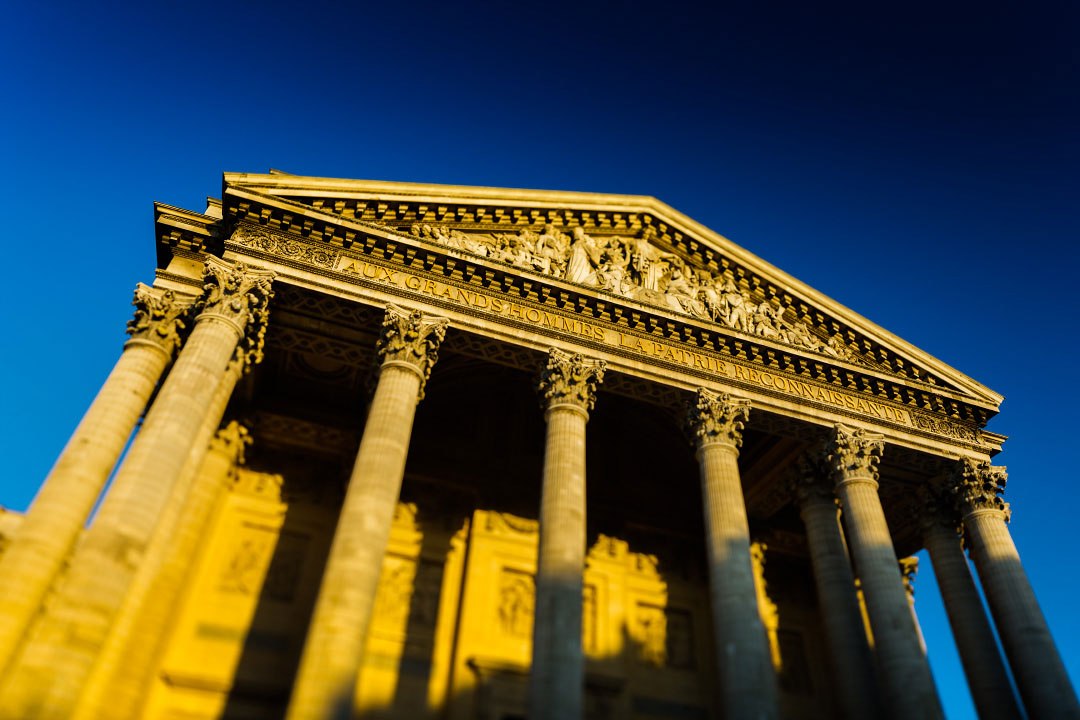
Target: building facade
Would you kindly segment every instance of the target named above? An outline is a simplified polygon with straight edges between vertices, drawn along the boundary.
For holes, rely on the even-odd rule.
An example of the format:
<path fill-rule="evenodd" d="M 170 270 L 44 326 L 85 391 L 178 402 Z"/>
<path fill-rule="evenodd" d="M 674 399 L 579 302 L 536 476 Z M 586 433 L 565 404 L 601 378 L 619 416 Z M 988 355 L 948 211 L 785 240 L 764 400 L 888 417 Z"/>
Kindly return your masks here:
<path fill-rule="evenodd" d="M 5 718 L 564 718 L 929 718 L 942 716 L 909 589 L 915 551 L 928 549 L 978 712 L 987 718 L 1080 718 L 1076 697 L 1009 536 L 1004 469 L 991 464 L 1005 438 L 984 429 L 1002 397 L 653 198 L 229 173 L 204 213 L 156 205 L 157 274 L 153 286 L 137 285 L 127 341 L 112 371 L 24 517 L 0 516 L 0 717 Z M 978 573 L 990 613 L 985 612 L 972 572 Z M 112 476 L 92 524 L 85 521 Z"/>

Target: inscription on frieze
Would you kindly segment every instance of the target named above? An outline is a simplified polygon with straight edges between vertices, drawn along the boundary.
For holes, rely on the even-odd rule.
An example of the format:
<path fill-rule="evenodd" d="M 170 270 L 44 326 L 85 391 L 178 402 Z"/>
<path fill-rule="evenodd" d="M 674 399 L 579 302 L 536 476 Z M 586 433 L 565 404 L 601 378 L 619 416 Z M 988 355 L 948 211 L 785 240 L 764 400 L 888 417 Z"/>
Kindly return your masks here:
<path fill-rule="evenodd" d="M 341 273 L 497 316 L 589 342 L 602 344 L 651 361 L 680 365 L 695 373 L 757 386 L 769 392 L 825 405 L 873 419 L 902 425 L 968 443 L 981 444 L 980 434 L 976 428 L 915 411 L 856 391 L 835 389 L 797 373 L 771 368 L 755 368 L 699 344 L 662 342 L 646 335 L 604 327 L 588 317 L 574 316 L 573 310 L 535 307 L 500 295 L 491 288 L 475 289 L 438 281 L 346 252 L 326 249 L 282 237 L 261 228 L 239 227 L 230 241 L 288 259 L 293 259 Z M 717 279 L 709 294 L 702 289 L 701 305 L 709 311 L 687 313 L 738 330 L 841 359 L 858 360 L 833 343 L 815 344 L 804 337 L 803 326 L 783 320 L 782 310 L 765 303 L 755 307 L 748 303 L 743 292 L 724 279 Z M 560 263 L 554 255 L 535 268 L 533 260 L 513 262 L 501 255 L 477 254 L 572 281 L 573 256 Z M 666 302 L 649 302 L 678 311 L 669 294 L 681 287 L 678 271 L 674 273 L 663 290 Z M 606 283 L 600 287 L 638 301 L 649 301 L 648 293 L 616 291 L 625 284 L 621 279 L 612 286 Z M 449 240 L 465 241 L 455 235 L 433 239 L 445 245 L 474 252 L 474 248 L 459 247 Z M 674 299 L 684 311 L 686 298 L 677 293 Z M 589 244 L 587 238 L 574 238 L 582 249 Z M 638 289 L 649 290 L 649 281 Z M 605 274 L 594 269 L 597 279 Z M 638 273 L 637 281 L 649 278 Z"/>

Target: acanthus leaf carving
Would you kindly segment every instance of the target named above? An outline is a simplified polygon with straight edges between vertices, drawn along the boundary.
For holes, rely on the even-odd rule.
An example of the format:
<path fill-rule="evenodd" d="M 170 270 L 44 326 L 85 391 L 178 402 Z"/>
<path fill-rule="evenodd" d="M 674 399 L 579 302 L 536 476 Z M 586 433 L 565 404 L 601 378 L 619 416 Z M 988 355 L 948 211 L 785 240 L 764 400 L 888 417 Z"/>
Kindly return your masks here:
<path fill-rule="evenodd" d="M 132 319 L 128 321 L 126 331 L 132 340 L 143 340 L 155 343 L 164 350 L 169 357 L 173 355 L 182 342 L 184 330 L 188 327 L 187 316 L 191 308 L 191 302 L 184 302 L 178 299 L 173 291 L 165 290 L 159 293 L 154 288 L 139 282 L 135 289 L 132 304 L 135 308 Z"/>
<path fill-rule="evenodd" d="M 550 348 L 546 365 L 541 374 L 539 389 L 542 405 L 545 410 L 561 404 L 573 405 L 587 412 L 594 408 L 596 391 L 603 378 L 606 366 L 604 361 L 587 358 L 580 354 L 571 354 L 555 348 Z"/>
<path fill-rule="evenodd" d="M 833 437 L 826 446 L 826 460 L 828 469 L 834 482 L 838 483 L 857 477 L 868 477 L 876 483 L 878 479 L 878 465 L 884 446 L 884 436 L 861 429 L 855 429 L 836 423 Z"/>
<path fill-rule="evenodd" d="M 742 431 L 748 418 L 750 407 L 750 400 L 734 397 L 724 392 L 713 392 L 699 387 L 694 401 L 687 404 L 687 425 L 699 447 L 709 444 L 718 443 L 729 446 L 737 452 L 742 443 Z"/>
<path fill-rule="evenodd" d="M 244 352 L 243 359 L 248 365 L 261 362 L 269 313 L 269 304 L 274 294 L 272 283 L 276 275 L 272 271 L 251 266 L 239 261 L 231 262 L 210 255 L 206 258 L 203 274 L 203 293 L 195 303 L 196 321 L 202 316 L 213 317 L 231 325 L 239 331 Z"/>
<path fill-rule="evenodd" d="M 425 385 L 430 376 L 431 370 L 438 358 L 438 349 L 445 336 L 448 319 L 426 314 L 418 310 L 407 310 L 388 302 L 386 308 L 376 349 L 381 365 L 389 363 L 404 363 L 414 368 L 421 378 L 418 399 L 423 399 Z"/>
<path fill-rule="evenodd" d="M 1002 498 L 1007 482 L 1006 467 L 995 467 L 986 462 L 964 458 L 959 461 L 950 480 L 950 488 L 958 509 L 963 516 L 981 510 L 994 510 L 1003 512 L 1007 521 L 1011 515 L 1009 505 Z"/>

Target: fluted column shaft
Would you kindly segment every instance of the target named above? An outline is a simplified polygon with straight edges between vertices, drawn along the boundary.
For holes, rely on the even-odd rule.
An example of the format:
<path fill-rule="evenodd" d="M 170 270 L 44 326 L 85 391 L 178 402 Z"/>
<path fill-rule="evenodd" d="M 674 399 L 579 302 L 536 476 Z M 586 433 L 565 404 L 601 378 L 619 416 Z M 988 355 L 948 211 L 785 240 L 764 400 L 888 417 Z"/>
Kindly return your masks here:
<path fill-rule="evenodd" d="M 263 322 L 272 274 L 209 257 L 204 278 L 207 287 L 195 325 L 115 477 L 98 514 L 74 556 L 67 576 L 0 693 L 1 717 L 68 718 L 152 536 L 156 523 L 188 456 L 228 364 L 254 313 L 261 311 Z"/>
<path fill-rule="evenodd" d="M 854 577 L 838 518 L 838 509 L 832 496 L 811 493 L 801 503 L 801 516 L 805 526 L 822 620 L 829 649 L 835 687 L 846 718 L 879 718 L 880 706 L 873 666 L 873 659 L 864 629 L 863 617 L 855 588 Z"/>
<path fill-rule="evenodd" d="M 696 438 L 709 561 L 710 595 L 722 716 L 731 720 L 779 718 L 779 693 L 766 632 L 758 610 L 750 548 L 750 535 L 737 460 L 742 428 L 749 409 L 749 402 L 701 390 L 689 410 L 689 424 Z"/>
<path fill-rule="evenodd" d="M 235 422 L 215 436 L 234 389 L 246 366 L 245 358 L 234 357 L 216 392 L 151 542 L 84 687 L 73 720 L 123 720 L 137 715 L 161 646 L 168 635 L 168 625 L 180 597 L 194 557 L 213 513 L 227 486 L 230 471 L 238 457 L 242 457 L 247 432 Z"/>
<path fill-rule="evenodd" d="M 416 406 L 445 330 L 446 319 L 425 319 L 419 312 L 409 313 L 389 306 L 378 348 L 382 361 L 377 384 L 327 562 L 287 713 L 288 720 L 349 719 L 353 711 L 355 690 L 396 504 L 399 498 Z"/>
<path fill-rule="evenodd" d="M 923 539 L 930 556 L 934 571 L 976 709 L 982 720 L 1016 720 L 1021 717 L 1002 658 L 955 528 L 939 523 L 931 523 L 924 530 Z"/>
<path fill-rule="evenodd" d="M 129 323 L 128 331 L 133 337 L 124 345 L 124 351 L 57 460 L 23 520 L 15 538 L 0 560 L 0 678 L 16 650 L 51 584 L 74 545 L 75 541 L 159 380 L 173 356 L 183 323 L 179 318 L 188 305 L 176 301 L 170 291 L 157 295 L 150 288 L 141 284 L 135 290 L 136 318 Z"/>
<path fill-rule="evenodd" d="M 829 446 L 829 465 L 843 509 L 848 540 L 862 588 L 873 634 L 881 688 L 887 711 L 895 718 L 941 718 L 942 712 L 927 659 L 922 649 L 882 506 L 877 492 L 876 467 L 883 444 L 881 437 L 837 426 L 836 439 Z"/>
<path fill-rule="evenodd" d="M 1034 720 L 1057 718 L 1080 718 L 1080 704 L 1025 572 L 1006 524 L 1009 514 L 1008 506 L 1001 498 L 1007 479 L 1006 469 L 965 459 L 958 463 L 951 485 L 963 522 L 965 536 L 1001 641 L 1028 716 Z"/>
<path fill-rule="evenodd" d="M 1033 720 L 1080 717 L 1076 695 L 1025 572 L 1005 522 L 1004 512 L 994 510 L 977 510 L 964 516 L 965 531 L 970 543 L 971 553 L 1021 696 L 1029 717 Z"/>
<path fill-rule="evenodd" d="M 547 425 L 541 496 L 532 659 L 529 681 L 529 720 L 581 719 L 584 712 L 584 659 L 582 643 L 583 580 L 586 544 L 586 460 L 585 435 L 588 413 L 595 400 L 595 387 L 602 379 L 604 364 L 552 350 L 540 385 Z"/>

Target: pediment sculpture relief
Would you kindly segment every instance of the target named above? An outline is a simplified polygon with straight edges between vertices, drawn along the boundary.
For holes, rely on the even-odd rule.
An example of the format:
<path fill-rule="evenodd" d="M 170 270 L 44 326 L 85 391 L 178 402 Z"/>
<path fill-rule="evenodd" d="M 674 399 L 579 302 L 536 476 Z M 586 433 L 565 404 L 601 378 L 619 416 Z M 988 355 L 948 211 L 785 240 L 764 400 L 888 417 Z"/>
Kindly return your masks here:
<path fill-rule="evenodd" d="M 678 255 L 660 249 L 649 240 L 656 234 L 650 227 L 640 238 L 607 237 L 594 239 L 578 225 L 568 235 L 547 223 L 540 233 L 527 229 L 514 233 L 466 233 L 442 225 L 419 223 L 411 226 L 409 234 L 513 266 L 547 275 L 720 324 L 732 329 L 834 357 L 857 362 L 862 360 L 838 337 L 831 337 L 824 343 L 801 319 L 786 319 L 787 309 L 767 300 L 757 303 L 727 275 L 693 267 Z"/>

